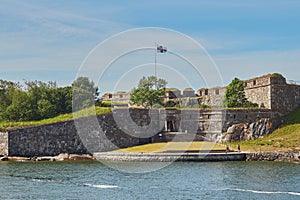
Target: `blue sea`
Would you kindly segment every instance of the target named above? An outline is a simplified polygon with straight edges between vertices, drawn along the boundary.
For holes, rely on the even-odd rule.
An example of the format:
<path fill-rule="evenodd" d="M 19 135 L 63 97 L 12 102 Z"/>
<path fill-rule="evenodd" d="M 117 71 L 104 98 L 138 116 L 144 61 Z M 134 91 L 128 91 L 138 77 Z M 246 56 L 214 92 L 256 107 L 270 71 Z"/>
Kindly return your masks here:
<path fill-rule="evenodd" d="M 204 162 L 200 163 L 194 162 L 185 163 L 181 162 L 177 162 L 154 170 L 144 170 L 149 172 L 142 172 L 140 169 L 148 166 L 151 168 L 154 163 L 114 163 L 114 169 L 98 161 L 90 162 L 0 162 L 0 199 L 173 199 L 261 199 L 259 200 L 268 199 L 277 200 L 288 199 L 300 199 L 300 165 L 291 163 L 267 162 Z M 117 170 L 118 166 L 122 169 L 126 164 L 126 170 Z M 139 169 L 136 173 L 133 169 Z"/>

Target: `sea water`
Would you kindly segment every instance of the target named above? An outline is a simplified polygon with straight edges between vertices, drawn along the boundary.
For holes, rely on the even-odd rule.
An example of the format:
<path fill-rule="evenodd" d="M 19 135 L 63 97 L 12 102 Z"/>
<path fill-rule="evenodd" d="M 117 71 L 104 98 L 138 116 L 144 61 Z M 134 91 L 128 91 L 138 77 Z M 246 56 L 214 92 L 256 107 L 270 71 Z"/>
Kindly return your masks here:
<path fill-rule="evenodd" d="M 144 173 L 131 173 L 117 170 L 101 163 L 96 162 L 0 162 L 0 199 L 173 199 L 270 199 L 274 200 L 291 199 L 300 199 L 300 165 L 291 163 L 267 162 L 190 162 L 184 163 L 180 162 L 174 163 L 160 169 Z M 133 169 L 142 163 L 126 163 L 127 167 L 132 165 Z"/>

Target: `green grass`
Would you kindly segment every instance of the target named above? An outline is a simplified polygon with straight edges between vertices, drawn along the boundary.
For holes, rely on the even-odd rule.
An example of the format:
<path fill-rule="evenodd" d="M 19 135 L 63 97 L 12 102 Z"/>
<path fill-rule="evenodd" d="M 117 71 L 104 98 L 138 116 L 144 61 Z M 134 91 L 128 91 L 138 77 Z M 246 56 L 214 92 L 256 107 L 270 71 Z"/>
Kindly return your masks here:
<path fill-rule="evenodd" d="M 262 138 L 259 138 L 255 140 L 244 141 L 240 142 L 235 142 L 227 143 L 230 147 L 235 148 L 240 144 L 241 150 L 248 151 L 261 151 L 266 152 L 271 151 L 269 152 L 276 151 L 282 152 L 295 151 L 300 151 L 300 108 L 284 117 L 285 123 L 280 128 L 276 129 L 273 133 Z"/>
<path fill-rule="evenodd" d="M 111 110 L 111 108 L 107 108 L 99 107 L 96 106 L 94 110 L 93 107 L 88 108 L 72 113 L 64 114 L 57 116 L 53 118 L 46 119 L 38 121 L 34 121 L 14 122 L 0 122 L 0 131 L 3 131 L 9 129 L 17 128 L 21 128 L 30 126 L 34 126 L 48 124 L 71 120 L 77 118 L 93 115 L 98 115 L 110 112 Z"/>
<path fill-rule="evenodd" d="M 115 152 L 141 152 L 146 153 L 155 152 L 172 151 L 177 150 L 175 151 L 184 150 L 225 150 L 225 147 L 215 143 L 211 142 L 200 142 L 196 141 L 198 142 L 165 142 L 142 145 L 132 147 L 121 149 L 114 151 Z"/>

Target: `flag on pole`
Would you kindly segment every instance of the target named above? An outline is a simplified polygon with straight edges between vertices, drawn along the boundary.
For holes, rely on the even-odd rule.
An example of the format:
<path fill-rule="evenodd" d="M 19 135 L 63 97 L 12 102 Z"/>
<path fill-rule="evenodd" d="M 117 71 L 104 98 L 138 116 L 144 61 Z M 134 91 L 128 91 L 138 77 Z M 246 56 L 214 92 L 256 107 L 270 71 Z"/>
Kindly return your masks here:
<path fill-rule="evenodd" d="M 166 53 L 167 52 L 167 48 L 160 45 L 157 45 L 157 52 L 162 53 Z"/>

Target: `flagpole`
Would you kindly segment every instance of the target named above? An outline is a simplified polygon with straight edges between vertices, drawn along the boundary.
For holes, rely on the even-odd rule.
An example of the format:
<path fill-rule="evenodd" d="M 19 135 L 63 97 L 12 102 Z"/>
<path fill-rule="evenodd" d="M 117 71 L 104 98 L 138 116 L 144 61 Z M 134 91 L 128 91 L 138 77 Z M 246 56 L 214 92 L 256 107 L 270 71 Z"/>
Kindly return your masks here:
<path fill-rule="evenodd" d="M 157 65 L 156 67 L 157 63 L 157 43 L 155 43 L 155 78 L 157 75 L 157 70 L 156 72 L 157 69 Z"/>

